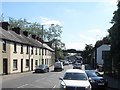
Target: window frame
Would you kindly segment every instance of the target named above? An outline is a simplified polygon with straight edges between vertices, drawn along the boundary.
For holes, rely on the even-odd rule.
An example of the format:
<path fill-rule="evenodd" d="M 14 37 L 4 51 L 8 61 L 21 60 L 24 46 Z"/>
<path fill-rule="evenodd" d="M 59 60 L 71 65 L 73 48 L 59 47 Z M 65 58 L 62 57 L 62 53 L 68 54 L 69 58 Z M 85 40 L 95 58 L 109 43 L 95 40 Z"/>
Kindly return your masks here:
<path fill-rule="evenodd" d="M 27 69 L 30 65 L 30 63 L 29 59 L 26 59 L 26 67 Z"/>
<path fill-rule="evenodd" d="M 3 45 L 3 51 L 7 52 L 6 51 L 6 40 L 4 40 L 2 41 Z"/>
<path fill-rule="evenodd" d="M 18 70 L 18 60 L 17 59 L 13 59 L 13 71 Z"/>

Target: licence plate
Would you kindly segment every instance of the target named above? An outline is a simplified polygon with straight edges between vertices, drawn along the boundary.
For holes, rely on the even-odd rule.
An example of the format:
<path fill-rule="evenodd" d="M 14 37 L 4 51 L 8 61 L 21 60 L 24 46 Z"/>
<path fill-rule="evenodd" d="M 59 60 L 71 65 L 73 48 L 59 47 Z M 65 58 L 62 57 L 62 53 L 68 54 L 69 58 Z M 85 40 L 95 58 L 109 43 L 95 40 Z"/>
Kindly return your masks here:
<path fill-rule="evenodd" d="M 98 85 L 104 85 L 104 83 L 98 83 Z"/>

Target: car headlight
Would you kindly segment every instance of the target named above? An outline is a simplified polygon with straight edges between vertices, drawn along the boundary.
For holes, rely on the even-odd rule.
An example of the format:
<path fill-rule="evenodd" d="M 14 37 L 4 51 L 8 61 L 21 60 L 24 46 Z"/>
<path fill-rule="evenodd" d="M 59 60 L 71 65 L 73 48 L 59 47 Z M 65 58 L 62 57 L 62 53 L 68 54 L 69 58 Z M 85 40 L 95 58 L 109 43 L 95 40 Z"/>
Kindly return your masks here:
<path fill-rule="evenodd" d="M 65 90 L 66 88 L 66 86 L 61 84 L 61 89 L 59 90 Z"/>
<path fill-rule="evenodd" d="M 64 89 L 67 87 L 65 85 L 61 85 L 61 88 Z"/>
<path fill-rule="evenodd" d="M 91 78 L 89 78 L 89 80 L 92 84 L 93 83 L 95 82 L 96 81 Z"/>
<path fill-rule="evenodd" d="M 87 86 L 86 85 L 85 90 L 91 90 L 91 86 L 89 86 L 91 85 Z"/>

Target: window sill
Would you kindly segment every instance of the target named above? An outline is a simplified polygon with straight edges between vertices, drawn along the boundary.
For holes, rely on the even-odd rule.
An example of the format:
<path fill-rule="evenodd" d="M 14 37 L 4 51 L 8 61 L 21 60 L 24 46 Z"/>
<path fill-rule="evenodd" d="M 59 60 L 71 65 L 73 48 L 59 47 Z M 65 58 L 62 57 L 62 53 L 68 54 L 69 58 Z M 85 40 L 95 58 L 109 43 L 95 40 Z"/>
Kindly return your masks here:
<path fill-rule="evenodd" d="M 15 68 L 17 69 L 13 69 L 13 71 L 17 71 L 19 69 Z"/>
<path fill-rule="evenodd" d="M 25 68 L 29 68 L 27 65 Z"/>
<path fill-rule="evenodd" d="M 12 53 L 16 53 L 18 52 L 14 52 Z"/>
<path fill-rule="evenodd" d="M 7 52 L 3 50 L 2 53 L 6 53 Z"/>
<path fill-rule="evenodd" d="M 23 54 L 23 52 L 19 53 L 22 54 Z"/>

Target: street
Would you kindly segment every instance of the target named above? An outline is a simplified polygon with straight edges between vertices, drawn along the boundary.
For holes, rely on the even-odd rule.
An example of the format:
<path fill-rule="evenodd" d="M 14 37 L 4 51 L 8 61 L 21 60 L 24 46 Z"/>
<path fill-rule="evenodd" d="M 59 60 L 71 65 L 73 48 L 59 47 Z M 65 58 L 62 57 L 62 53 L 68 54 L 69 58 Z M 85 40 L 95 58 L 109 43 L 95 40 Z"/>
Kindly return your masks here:
<path fill-rule="evenodd" d="M 68 69 L 72 68 L 72 65 L 66 65 L 65 67 L 64 65 L 64 70 L 61 72 L 54 72 L 52 69 L 50 72 L 46 73 L 38 73 L 28 72 L 24 73 L 7 75 L 2 77 L 2 88 L 6 88 L 2 90 L 6 90 L 7 87 L 7 90 L 18 90 L 22 88 L 27 88 L 25 89 L 30 88 L 28 89 L 32 88 L 36 88 L 34 89 L 40 88 L 44 88 L 48 89 L 47 88 L 51 90 L 54 90 L 55 88 L 59 88 L 60 83 L 59 78 L 60 77 L 62 77 L 63 76 L 65 71 Z M 83 68 L 84 70 L 84 66 L 83 64 Z M 107 90 L 109 90 L 108 88 Z"/>
<path fill-rule="evenodd" d="M 72 67 L 70 64 L 69 66 L 65 66 L 64 69 L 64 71 L 60 72 L 54 72 L 52 69 L 50 72 L 46 73 L 36 73 L 30 72 L 19 74 L 15 74 L 11 75 L 3 76 L 2 81 L 2 88 L 14 88 L 12 89 L 17 90 L 19 88 L 51 88 L 51 89 L 55 88 L 59 88 L 59 77 L 61 77 L 67 69 L 72 68 Z"/>

